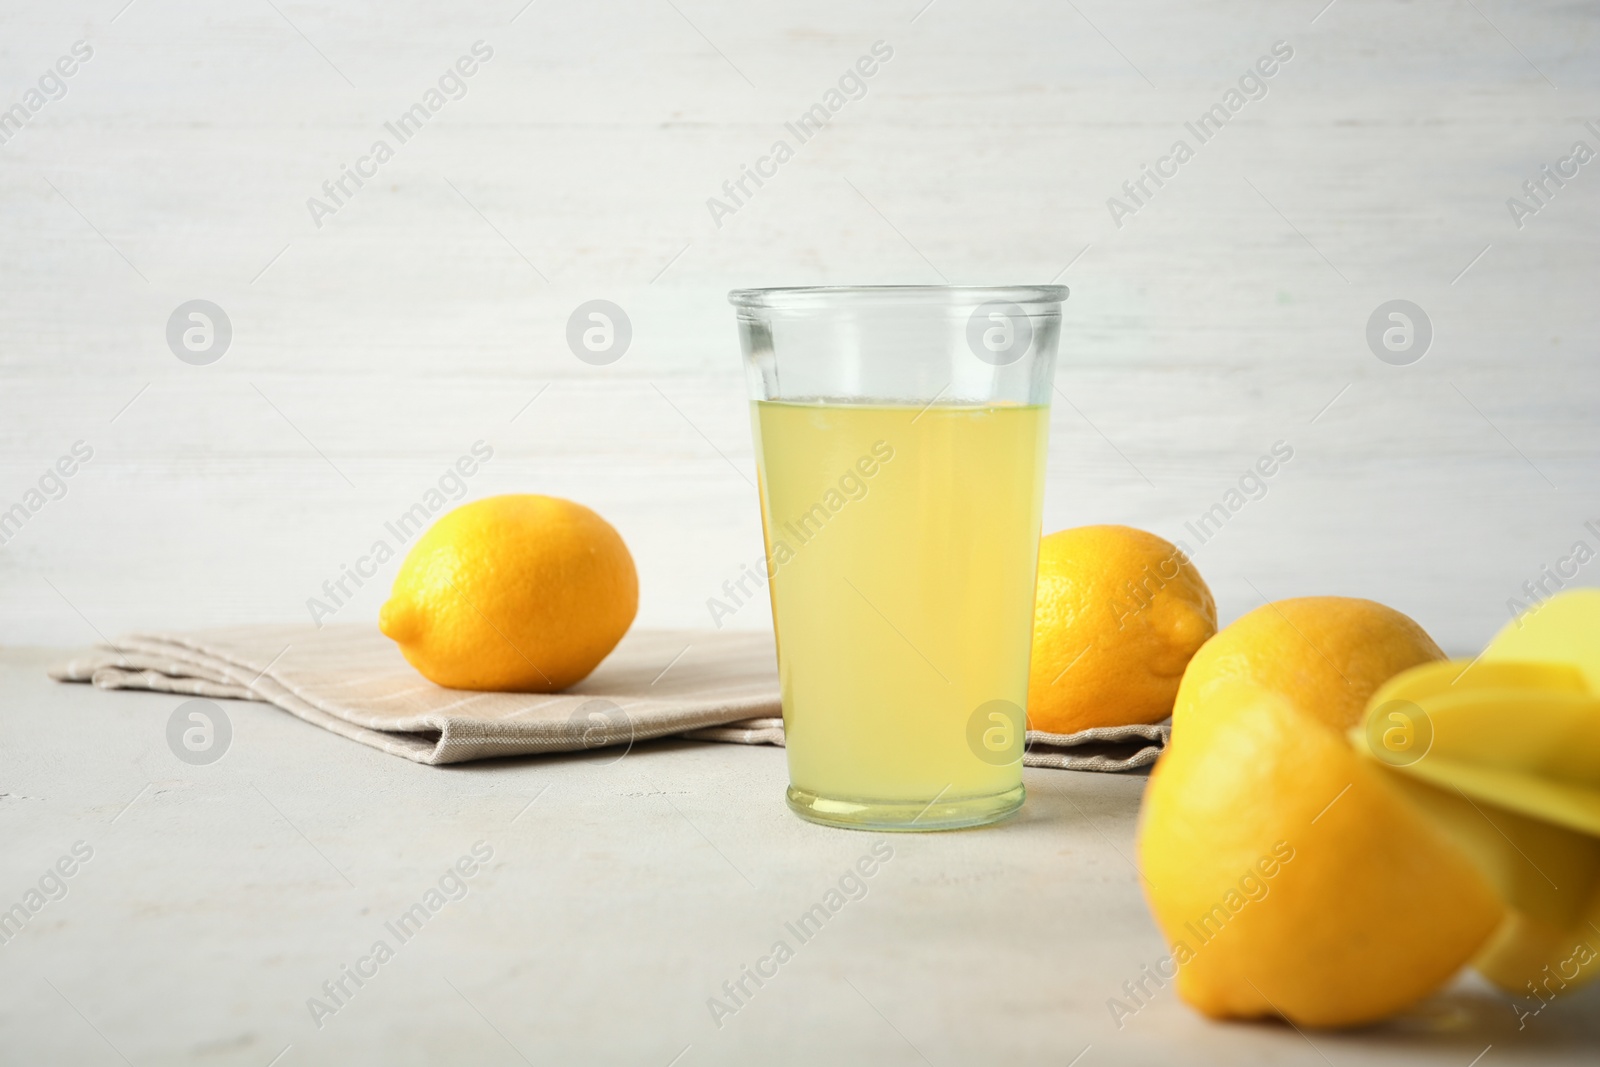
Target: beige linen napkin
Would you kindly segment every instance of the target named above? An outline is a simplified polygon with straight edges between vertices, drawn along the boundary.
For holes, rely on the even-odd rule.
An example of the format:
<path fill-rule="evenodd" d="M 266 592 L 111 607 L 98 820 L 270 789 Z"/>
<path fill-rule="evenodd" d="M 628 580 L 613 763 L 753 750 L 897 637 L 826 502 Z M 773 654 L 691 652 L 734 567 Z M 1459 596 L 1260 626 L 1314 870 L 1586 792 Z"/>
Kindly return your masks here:
<path fill-rule="evenodd" d="M 405 661 L 397 646 L 368 625 L 338 624 L 315 630 L 303 626 L 247 625 L 184 633 L 134 634 L 51 670 L 51 677 L 64 682 L 90 682 L 101 689 L 130 689 L 267 702 L 342 736 L 421 763 L 446 764 L 501 756 L 576 751 L 677 735 L 697 740 L 781 745 L 784 737 L 773 641 L 767 633 L 633 630 L 589 678 L 560 694 L 481 693 L 442 688 L 427 681 Z M 1153 763 L 1167 739 L 1167 726 L 1158 725 L 1093 730 L 1069 736 L 1029 732 L 1026 765 L 1085 770 L 1127 770 Z"/>

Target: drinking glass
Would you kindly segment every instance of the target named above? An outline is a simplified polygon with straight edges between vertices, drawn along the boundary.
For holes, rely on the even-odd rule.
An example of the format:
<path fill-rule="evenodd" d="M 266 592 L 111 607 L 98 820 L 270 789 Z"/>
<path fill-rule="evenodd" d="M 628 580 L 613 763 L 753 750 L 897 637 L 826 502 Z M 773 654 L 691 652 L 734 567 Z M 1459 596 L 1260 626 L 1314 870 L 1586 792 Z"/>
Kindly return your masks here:
<path fill-rule="evenodd" d="M 787 803 L 803 818 L 835 826 L 889 830 L 949 829 L 991 823 L 1015 811 L 1024 800 L 1021 765 L 1050 399 L 1065 286 L 1013 287 L 892 286 L 756 289 L 732 291 L 749 386 L 790 778 Z"/>

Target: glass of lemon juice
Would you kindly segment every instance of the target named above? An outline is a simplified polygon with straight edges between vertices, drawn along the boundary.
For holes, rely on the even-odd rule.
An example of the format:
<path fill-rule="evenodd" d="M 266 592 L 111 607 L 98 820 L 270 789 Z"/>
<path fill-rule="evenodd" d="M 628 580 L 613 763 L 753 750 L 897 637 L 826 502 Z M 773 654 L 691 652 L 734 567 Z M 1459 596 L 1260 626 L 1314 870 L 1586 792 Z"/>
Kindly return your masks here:
<path fill-rule="evenodd" d="M 886 286 L 735 290 L 732 294 L 748 376 L 790 776 L 788 805 L 808 820 L 837 826 L 886 830 L 950 829 L 991 823 L 1013 813 L 1024 801 L 1021 765 L 1050 398 L 1065 286 L 1021 287 Z"/>

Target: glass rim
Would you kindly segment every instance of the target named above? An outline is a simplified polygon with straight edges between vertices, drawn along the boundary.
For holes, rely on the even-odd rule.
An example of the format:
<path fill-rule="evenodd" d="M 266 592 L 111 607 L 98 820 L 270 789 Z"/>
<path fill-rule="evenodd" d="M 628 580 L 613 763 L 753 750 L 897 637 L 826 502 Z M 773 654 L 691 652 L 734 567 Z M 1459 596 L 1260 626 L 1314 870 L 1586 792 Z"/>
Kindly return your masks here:
<path fill-rule="evenodd" d="M 742 310 L 811 310 L 852 305 L 938 303 L 981 304 L 995 302 L 1024 306 L 1059 305 L 1069 297 L 1069 289 L 1064 284 L 984 286 L 972 285 L 868 285 L 753 288 L 733 289 L 728 294 L 729 303 Z"/>

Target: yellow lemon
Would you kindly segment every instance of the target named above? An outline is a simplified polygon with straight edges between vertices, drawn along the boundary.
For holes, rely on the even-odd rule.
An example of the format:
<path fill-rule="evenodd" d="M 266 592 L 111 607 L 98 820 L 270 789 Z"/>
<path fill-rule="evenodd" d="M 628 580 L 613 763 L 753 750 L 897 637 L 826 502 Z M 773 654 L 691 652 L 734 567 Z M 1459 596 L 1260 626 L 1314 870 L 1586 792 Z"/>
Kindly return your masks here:
<path fill-rule="evenodd" d="M 1153 773 L 1144 798 L 1138 846 L 1147 899 L 1173 951 L 1180 997 L 1212 1017 L 1282 1016 L 1301 1026 L 1338 1027 L 1369 1023 L 1411 1005 L 1446 983 L 1494 933 L 1504 913 L 1494 890 L 1467 855 L 1404 797 L 1383 768 L 1354 751 L 1341 734 L 1279 694 L 1238 682 L 1209 687 Z"/>
<path fill-rule="evenodd" d="M 580 682 L 605 658 L 627 631 L 637 612 L 638 584 L 633 560 L 619 533 L 593 510 L 568 500 L 538 495 L 503 495 L 468 503 L 448 513 L 429 529 L 406 556 L 380 617 L 380 630 L 398 643 L 406 659 L 423 675 L 438 685 L 462 689 L 555 692 Z"/>
<path fill-rule="evenodd" d="M 1600 937 L 1594 933 L 1600 929 L 1600 884 L 1591 884 L 1589 908 L 1579 921 L 1566 927 L 1554 926 L 1515 910 L 1509 914 L 1503 926 L 1474 962 L 1475 968 L 1508 995 L 1523 998 L 1523 1007 L 1512 1008 L 1522 1017 L 1530 1008 L 1535 1015 L 1549 999 L 1577 990 L 1600 978 Z"/>
<path fill-rule="evenodd" d="M 1322 596 L 1281 600 L 1253 610 L 1223 629 L 1195 654 L 1183 676 L 1173 712 L 1175 734 L 1204 704 L 1208 689 L 1232 682 L 1247 682 L 1284 696 L 1325 724 L 1342 732 L 1363 719 L 1368 699 L 1384 681 L 1417 664 L 1443 659 L 1443 653 L 1421 626 L 1403 614 L 1373 601 L 1356 598 Z"/>
<path fill-rule="evenodd" d="M 1392 770 L 1415 804 L 1477 862 L 1508 906 L 1507 921 L 1474 962 L 1478 970 L 1507 993 L 1524 999 L 1518 1015 L 1537 1013 L 1545 1002 L 1600 978 L 1600 589 L 1565 590 L 1507 625 L 1476 659 L 1423 664 L 1387 680 L 1370 698 L 1366 722 L 1348 732 L 1353 746 Z"/>
<path fill-rule="evenodd" d="M 1175 546 L 1154 534 L 1121 525 L 1096 525 L 1063 530 L 1044 537 L 1040 549 L 1028 701 L 1028 726 L 1051 733 L 1070 733 L 1092 727 L 1157 722 L 1170 715 L 1180 679 L 1190 658 L 1216 630 L 1216 603 L 1197 569 Z"/>

